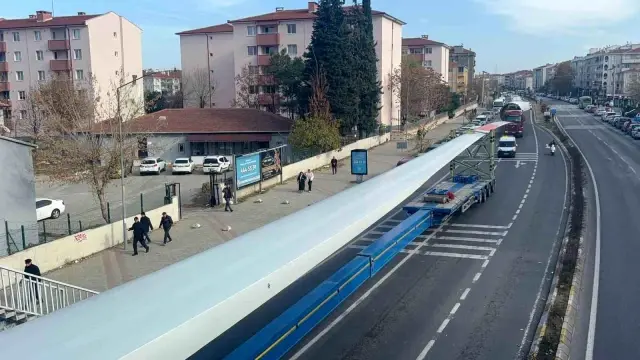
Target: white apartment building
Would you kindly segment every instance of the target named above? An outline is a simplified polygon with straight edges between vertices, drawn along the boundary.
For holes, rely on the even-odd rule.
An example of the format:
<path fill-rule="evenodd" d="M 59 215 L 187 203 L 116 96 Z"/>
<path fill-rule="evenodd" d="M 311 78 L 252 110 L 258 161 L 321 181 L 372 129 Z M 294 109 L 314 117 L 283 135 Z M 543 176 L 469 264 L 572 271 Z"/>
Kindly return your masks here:
<path fill-rule="evenodd" d="M 168 95 L 172 95 L 181 90 L 181 71 L 176 69 L 172 70 L 146 70 L 144 73 L 145 75 L 143 83 L 145 92 L 156 92 Z"/>
<path fill-rule="evenodd" d="M 403 54 L 407 55 L 411 59 L 417 61 L 423 64 L 424 67 L 431 68 L 442 76 L 442 81 L 446 83 L 450 83 L 449 77 L 450 69 L 450 52 L 451 48 L 447 45 L 443 43 L 431 40 L 429 40 L 428 35 L 423 35 L 419 38 L 404 38 L 402 41 Z"/>
<path fill-rule="evenodd" d="M 231 107 L 236 95 L 235 77 L 240 74 L 246 66 L 257 75 L 259 80 L 255 90 L 258 96 L 258 102 L 265 109 L 273 104 L 274 98 L 265 89 L 269 84 L 268 76 L 262 76 L 263 67 L 269 64 L 270 54 L 284 50 L 292 57 L 302 57 L 310 42 L 318 5 L 314 2 L 308 2 L 307 8 L 290 10 L 279 8 L 270 13 L 234 20 L 227 23 L 179 33 L 181 48 L 181 65 L 184 76 L 195 73 L 201 73 L 204 68 L 209 75 L 209 82 L 216 89 L 209 103 L 211 107 Z M 378 78 L 382 83 L 381 108 L 378 120 L 385 125 L 398 121 L 399 109 L 393 90 L 389 89 L 390 74 L 400 66 L 403 22 L 383 12 L 373 11 L 373 33 L 376 47 Z M 197 106 L 193 99 L 186 98 L 185 107 Z M 278 101 L 277 94 L 274 101 Z"/>
<path fill-rule="evenodd" d="M 23 19 L 0 19 L 0 106 L 4 105 L 5 120 L 11 118 L 17 122 L 26 113 L 22 107 L 30 89 L 47 80 L 55 73 L 68 74 L 80 87 L 94 77 L 99 92 L 96 96 L 106 100 L 105 104 L 110 107 L 115 105 L 115 99 L 112 99 L 116 84 L 129 81 L 142 75 L 141 29 L 126 19 L 112 12 L 95 15 L 88 15 L 82 12 L 72 16 L 54 16 L 49 11 L 37 11 L 36 14 Z M 143 101 L 143 81 L 139 81 L 124 93 L 128 96 L 133 96 Z"/>
<path fill-rule="evenodd" d="M 640 69 L 640 44 L 629 44 L 619 46 L 614 46 L 598 49 L 599 48 L 590 49 L 589 53 L 584 56 L 576 57 L 571 61 L 571 66 L 575 73 L 574 86 L 579 90 L 580 94 L 596 96 L 600 98 L 615 97 L 623 97 L 628 95 L 626 90 L 629 84 Z"/>

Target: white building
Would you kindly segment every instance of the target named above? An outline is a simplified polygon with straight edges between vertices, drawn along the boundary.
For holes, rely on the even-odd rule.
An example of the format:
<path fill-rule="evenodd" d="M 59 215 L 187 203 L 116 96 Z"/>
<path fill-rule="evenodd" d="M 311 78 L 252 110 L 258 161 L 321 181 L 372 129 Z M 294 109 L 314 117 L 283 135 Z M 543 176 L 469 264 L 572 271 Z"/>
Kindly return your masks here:
<path fill-rule="evenodd" d="M 640 69 L 640 44 L 629 44 L 619 46 L 613 46 L 597 49 L 590 49 L 589 53 L 584 56 L 576 57 L 571 61 L 572 68 L 575 73 L 574 86 L 579 90 L 580 94 L 596 96 L 600 98 L 617 97 L 621 97 L 628 96 L 628 83 L 633 78 L 635 73 Z"/>
<path fill-rule="evenodd" d="M 144 92 L 156 92 L 168 95 L 173 95 L 181 89 L 181 71 L 176 69 L 172 70 L 166 70 L 162 71 L 158 70 L 149 70 L 145 71 L 144 84 Z M 153 73 L 149 75 L 145 74 Z"/>
<path fill-rule="evenodd" d="M 210 107 L 232 107 L 236 94 L 235 78 L 245 66 L 258 75 L 262 74 L 264 66 L 269 64 L 270 54 L 285 49 L 289 55 L 301 57 L 310 43 L 317 6 L 316 2 L 309 2 L 307 8 L 290 10 L 278 8 L 273 12 L 230 21 L 228 23 L 179 33 L 181 46 L 181 65 L 184 76 L 205 70 L 209 77 L 209 83 L 216 89 L 209 102 Z M 389 75 L 400 66 L 403 22 L 383 12 L 373 11 L 373 34 L 376 47 L 378 78 L 382 83 L 381 109 L 378 121 L 384 124 L 390 124 L 397 119 L 399 107 L 392 90 L 389 89 Z M 255 89 L 258 95 L 258 101 L 265 110 L 275 100 L 264 90 L 270 81 L 267 77 L 259 76 L 259 82 Z M 192 99 L 186 98 L 185 106 L 197 106 Z"/>
<path fill-rule="evenodd" d="M 90 16 L 80 11 L 77 15 L 55 17 L 49 11 L 37 11 L 36 14 L 23 19 L 0 19 L 0 102 L 9 106 L 5 108 L 5 120 L 12 118 L 17 122 L 25 113 L 21 103 L 26 97 L 30 89 L 51 78 L 53 73 L 66 73 L 78 84 L 86 83 L 93 77 L 100 93 L 95 95 L 105 100 L 109 97 L 106 93 L 113 90 L 115 85 L 122 81 L 126 82 L 142 75 L 141 29 L 126 19 L 112 12 Z M 127 91 L 127 96 L 134 96 L 142 102 L 143 96 L 142 82 L 138 82 Z"/>
<path fill-rule="evenodd" d="M 450 47 L 443 43 L 431 40 L 429 40 L 427 35 L 423 35 L 419 38 L 404 38 L 402 41 L 403 54 L 407 54 L 409 58 L 422 63 L 424 67 L 431 68 L 435 71 L 441 74 L 443 82 L 450 83 L 449 77 L 450 69 Z"/>

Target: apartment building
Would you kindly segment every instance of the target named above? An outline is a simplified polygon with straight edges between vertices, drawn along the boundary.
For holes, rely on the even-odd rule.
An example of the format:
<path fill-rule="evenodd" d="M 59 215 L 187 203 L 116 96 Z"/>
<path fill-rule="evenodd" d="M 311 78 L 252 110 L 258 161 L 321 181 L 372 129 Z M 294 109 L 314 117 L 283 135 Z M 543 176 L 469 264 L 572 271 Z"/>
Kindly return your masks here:
<path fill-rule="evenodd" d="M 156 92 L 168 95 L 173 95 L 181 89 L 181 80 L 182 72 L 176 69 L 170 70 L 155 70 L 151 69 L 143 71 L 144 75 L 143 83 L 145 92 Z"/>
<path fill-rule="evenodd" d="M 407 56 L 407 58 L 421 63 L 425 68 L 430 68 L 439 73 L 442 77 L 442 81 L 446 83 L 450 83 L 449 74 L 450 76 L 450 47 L 443 43 L 428 39 L 428 35 L 423 35 L 419 38 L 406 38 L 402 39 L 402 48 L 403 54 Z"/>
<path fill-rule="evenodd" d="M 457 93 L 466 98 L 468 93 L 469 73 L 467 67 L 461 66 L 455 62 L 449 62 L 449 74 L 448 81 L 451 91 Z"/>
<path fill-rule="evenodd" d="M 452 46 L 450 53 L 450 60 L 457 63 L 459 66 L 463 66 L 468 69 L 469 79 L 473 79 L 475 77 L 476 53 L 469 49 L 465 49 L 462 45 Z M 470 80 L 467 85 L 468 89 L 468 93 L 471 94 L 472 90 L 472 83 Z"/>
<path fill-rule="evenodd" d="M 87 84 L 91 77 L 95 78 L 99 98 L 106 99 L 113 97 L 114 87 L 122 81 L 129 81 L 142 74 L 141 29 L 126 19 L 112 12 L 94 15 L 79 12 L 72 16 L 55 16 L 49 11 L 37 11 L 36 14 L 22 19 L 0 19 L 0 104 L 4 104 L 5 121 L 12 118 L 15 123 L 25 116 L 24 101 L 31 89 L 48 80 L 54 74 L 67 74 L 80 87 Z M 126 94 L 142 101 L 143 97 L 142 81 L 134 83 Z M 105 100 L 109 107 L 114 107 L 115 100 Z"/>
<path fill-rule="evenodd" d="M 280 100 L 278 94 L 272 94 L 269 77 L 263 74 L 264 67 L 270 64 L 270 54 L 284 50 L 292 57 L 302 57 L 310 42 L 318 4 L 314 2 L 308 2 L 306 8 L 289 10 L 279 7 L 274 12 L 233 20 L 227 23 L 178 33 L 181 46 L 181 65 L 184 77 L 196 73 L 207 73 L 211 86 L 215 86 L 215 91 L 209 102 L 210 107 L 232 107 L 237 91 L 234 78 L 241 74 L 245 67 L 258 77 L 258 83 L 250 89 L 255 93 L 262 109 L 268 109 Z M 390 124 L 398 121 L 399 109 L 393 90 L 389 89 L 390 74 L 400 66 L 401 56 L 403 22 L 383 12 L 373 11 L 373 32 L 376 48 L 378 79 L 382 82 L 381 109 L 378 121 L 384 124 Z M 193 99 L 189 99 L 187 93 L 185 101 L 185 107 L 198 106 Z"/>

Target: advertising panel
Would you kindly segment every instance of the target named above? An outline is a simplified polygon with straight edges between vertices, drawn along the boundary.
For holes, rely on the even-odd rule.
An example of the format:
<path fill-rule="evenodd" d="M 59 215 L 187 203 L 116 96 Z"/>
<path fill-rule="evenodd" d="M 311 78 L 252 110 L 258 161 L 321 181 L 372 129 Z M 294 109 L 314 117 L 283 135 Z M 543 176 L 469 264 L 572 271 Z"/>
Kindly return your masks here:
<path fill-rule="evenodd" d="M 368 175 L 368 153 L 366 149 L 356 149 L 351 151 L 351 173 L 354 175 Z"/>
<path fill-rule="evenodd" d="M 255 183 L 261 180 L 261 156 L 258 152 L 258 154 L 254 154 L 241 156 L 236 157 L 235 172 L 236 170 L 236 187 L 238 188 Z"/>
<path fill-rule="evenodd" d="M 261 172 L 262 180 L 266 180 L 274 177 L 282 173 L 281 158 L 281 149 L 279 148 L 266 150 L 260 153 L 261 159 Z"/>

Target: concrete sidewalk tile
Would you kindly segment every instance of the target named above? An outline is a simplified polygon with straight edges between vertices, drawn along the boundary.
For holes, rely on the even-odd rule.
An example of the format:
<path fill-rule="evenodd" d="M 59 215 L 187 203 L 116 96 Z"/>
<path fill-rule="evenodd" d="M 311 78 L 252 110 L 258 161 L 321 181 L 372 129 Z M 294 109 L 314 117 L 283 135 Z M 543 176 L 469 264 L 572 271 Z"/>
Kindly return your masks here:
<path fill-rule="evenodd" d="M 243 234 L 258 228 L 329 197 L 355 185 L 355 176 L 350 174 L 348 158 L 341 162 L 336 175 L 332 174 L 330 168 L 326 167 L 315 170 L 315 178 L 311 192 L 298 193 L 296 181 L 288 181 L 281 185 L 276 186 L 261 194 L 256 194 L 233 206 L 234 212 L 224 212 L 222 208 L 183 208 L 183 217 L 171 230 L 173 241 L 165 246 L 162 245 L 163 231 L 153 231 L 150 236 L 152 240 L 150 253 L 141 252 L 137 257 L 131 257 L 132 245 L 127 243 L 127 250 L 123 250 L 121 246 L 112 248 L 65 267 L 49 272 L 46 276 L 52 279 L 98 291 L 104 291 L 155 271 L 221 244 Z M 397 162 L 412 152 L 396 150 L 396 142 L 389 141 L 369 151 L 369 171 L 371 175 L 365 177 L 365 181 L 396 167 Z M 437 141 L 448 136 L 450 132 L 460 126 L 462 122 L 461 118 L 455 118 L 427 132 L 427 138 Z M 263 202 L 255 202 L 255 198 L 260 198 Z"/>

